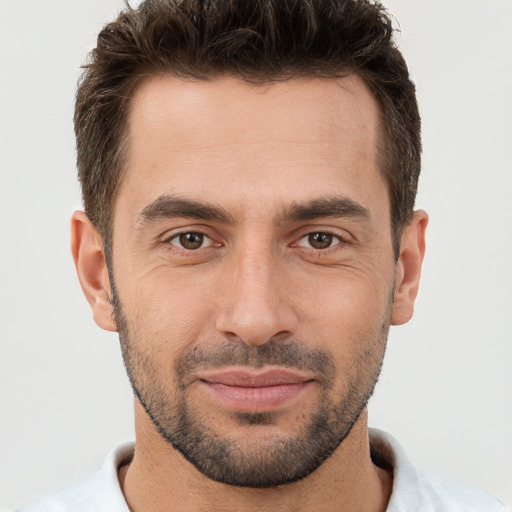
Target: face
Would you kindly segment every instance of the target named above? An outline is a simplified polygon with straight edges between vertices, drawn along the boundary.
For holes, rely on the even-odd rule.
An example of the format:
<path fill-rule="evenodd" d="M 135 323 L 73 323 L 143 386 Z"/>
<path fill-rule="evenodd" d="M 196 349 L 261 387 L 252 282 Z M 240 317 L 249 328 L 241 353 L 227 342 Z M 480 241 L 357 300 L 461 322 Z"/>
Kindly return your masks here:
<path fill-rule="evenodd" d="M 151 79 L 139 89 L 132 102 L 127 168 L 115 204 L 112 266 L 110 275 L 113 288 L 116 322 L 132 387 L 158 432 L 204 474 L 215 480 L 234 485 L 259 487 L 282 484 L 302 478 L 317 468 L 346 437 L 364 409 L 379 375 L 391 316 L 396 267 L 391 243 L 390 208 L 386 185 L 378 169 L 378 105 L 359 78 L 298 80 L 271 85 L 251 86 L 229 77 L 206 82 L 187 82 L 168 77 Z"/>

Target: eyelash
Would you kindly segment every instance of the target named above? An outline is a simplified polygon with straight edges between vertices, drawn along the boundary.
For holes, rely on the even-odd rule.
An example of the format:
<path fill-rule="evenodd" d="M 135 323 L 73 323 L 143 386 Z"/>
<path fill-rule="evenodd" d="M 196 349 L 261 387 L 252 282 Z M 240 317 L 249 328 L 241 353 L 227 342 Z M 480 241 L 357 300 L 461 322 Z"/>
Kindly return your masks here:
<path fill-rule="evenodd" d="M 176 249 L 189 254 L 197 251 L 201 249 L 208 249 L 213 246 L 219 247 L 223 244 L 214 242 L 214 241 L 208 234 L 203 231 L 198 229 L 189 230 L 178 232 L 166 237 L 162 240 L 162 244 L 167 245 L 165 246 L 172 245 Z M 210 240 L 211 244 L 205 247 L 199 247 L 196 249 L 188 249 L 182 246 L 171 243 L 175 240 L 185 235 L 200 235 L 206 239 Z"/>
<path fill-rule="evenodd" d="M 319 256 L 327 253 L 333 250 L 340 249 L 344 246 L 350 244 L 350 240 L 328 230 L 318 230 L 316 231 L 309 231 L 301 235 L 296 241 L 291 243 L 289 247 L 301 247 Z M 215 241 L 206 233 L 198 228 L 193 230 L 188 230 L 175 233 L 162 239 L 161 243 L 166 246 L 172 245 L 173 249 L 189 255 L 198 251 L 221 247 L 223 244 Z M 188 248 L 184 247 L 172 242 L 185 235 L 200 235 L 205 238 L 210 240 L 210 244 L 206 247 Z M 317 248 L 300 244 L 306 238 L 317 235 L 326 235 L 332 238 L 330 245 L 324 248 Z M 203 238 L 202 243 L 206 242 Z"/>
<path fill-rule="evenodd" d="M 317 230 L 315 231 L 309 231 L 301 236 L 297 241 L 291 244 L 292 247 L 302 247 L 307 250 L 311 251 L 318 254 L 318 255 L 326 253 L 331 250 L 341 249 L 337 246 L 345 246 L 351 243 L 348 238 L 344 237 L 337 233 L 334 233 L 328 230 Z M 301 245 L 300 246 L 300 242 L 314 235 L 326 235 L 332 238 L 332 243 L 328 247 L 322 248 L 317 248 L 309 246 Z"/>

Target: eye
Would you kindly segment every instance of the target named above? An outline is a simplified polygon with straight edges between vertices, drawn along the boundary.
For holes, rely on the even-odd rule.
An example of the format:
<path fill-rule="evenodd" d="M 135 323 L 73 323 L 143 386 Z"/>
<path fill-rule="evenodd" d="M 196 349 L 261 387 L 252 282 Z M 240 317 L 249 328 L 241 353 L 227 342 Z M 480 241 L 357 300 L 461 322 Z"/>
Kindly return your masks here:
<path fill-rule="evenodd" d="M 322 250 L 327 249 L 341 242 L 341 238 L 337 236 L 330 233 L 324 232 L 314 232 L 308 234 L 304 236 L 298 241 L 296 245 L 303 247 L 307 247 L 312 248 L 318 250 Z"/>
<path fill-rule="evenodd" d="M 210 245 L 212 241 L 209 237 L 204 234 L 200 232 L 184 232 L 176 235 L 169 240 L 169 244 L 170 243 L 179 247 L 183 249 L 190 250 L 196 250 L 201 248 L 206 245 Z"/>

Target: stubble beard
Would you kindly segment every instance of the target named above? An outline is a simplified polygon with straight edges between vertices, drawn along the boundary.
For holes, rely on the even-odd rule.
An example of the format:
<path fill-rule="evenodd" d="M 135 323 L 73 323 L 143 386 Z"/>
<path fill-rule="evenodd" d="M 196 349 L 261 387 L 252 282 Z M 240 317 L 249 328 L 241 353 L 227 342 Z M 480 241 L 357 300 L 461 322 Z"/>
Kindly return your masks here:
<path fill-rule="evenodd" d="M 131 329 L 123 313 L 121 304 L 113 286 L 114 315 L 119 335 L 124 362 L 133 391 L 163 439 L 177 450 L 204 475 L 215 481 L 235 486 L 258 488 L 265 488 L 291 483 L 304 478 L 317 469 L 336 449 L 348 435 L 372 396 L 382 365 L 389 327 L 389 321 L 383 321 L 380 332 L 370 344 L 370 348 L 360 352 L 348 371 L 348 381 L 343 393 L 334 393 L 337 372 L 332 355 L 328 352 L 310 349 L 300 342 L 271 340 L 260 346 L 247 347 L 243 342 L 234 342 L 219 348 L 201 348 L 197 346 L 179 357 L 174 366 L 174 391 L 165 390 L 165 376 L 159 380 L 158 365 L 152 356 L 140 349 L 144 344 L 134 342 Z M 256 445 L 249 428 L 247 437 L 242 444 L 232 437 L 220 435 L 207 423 L 189 398 L 187 378 L 195 369 L 230 367 L 234 365 L 256 368 L 275 365 L 298 369 L 308 369 L 321 376 L 322 388 L 321 398 L 310 415 L 309 421 L 293 436 L 283 437 L 269 436 Z M 233 413 L 232 417 L 240 427 L 271 427 L 279 422 L 279 411 L 254 413 L 243 412 Z"/>

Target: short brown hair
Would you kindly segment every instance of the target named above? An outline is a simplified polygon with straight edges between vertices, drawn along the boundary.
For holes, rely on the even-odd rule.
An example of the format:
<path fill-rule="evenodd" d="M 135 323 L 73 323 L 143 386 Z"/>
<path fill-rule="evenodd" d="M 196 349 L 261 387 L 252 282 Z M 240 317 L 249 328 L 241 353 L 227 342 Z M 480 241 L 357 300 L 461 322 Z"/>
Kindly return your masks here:
<path fill-rule="evenodd" d="M 210 79 L 224 75 L 235 76 L 252 83 L 270 83 L 304 76 L 339 77 L 354 73 L 360 76 L 372 90 L 381 107 L 380 166 L 389 188 L 393 245 L 397 257 L 402 229 L 412 218 L 420 167 L 420 121 L 413 84 L 410 79 L 405 61 L 394 43 L 392 22 L 381 4 L 365 0 L 146 0 L 137 8 L 126 7 L 112 23 L 107 24 L 99 34 L 96 48 L 91 51 L 78 88 L 74 121 L 77 144 L 77 163 L 85 211 L 101 235 L 107 252 L 111 245 L 113 210 L 117 188 L 123 177 L 127 120 L 131 99 L 137 87 L 150 76 L 161 74 L 193 79 Z"/>

